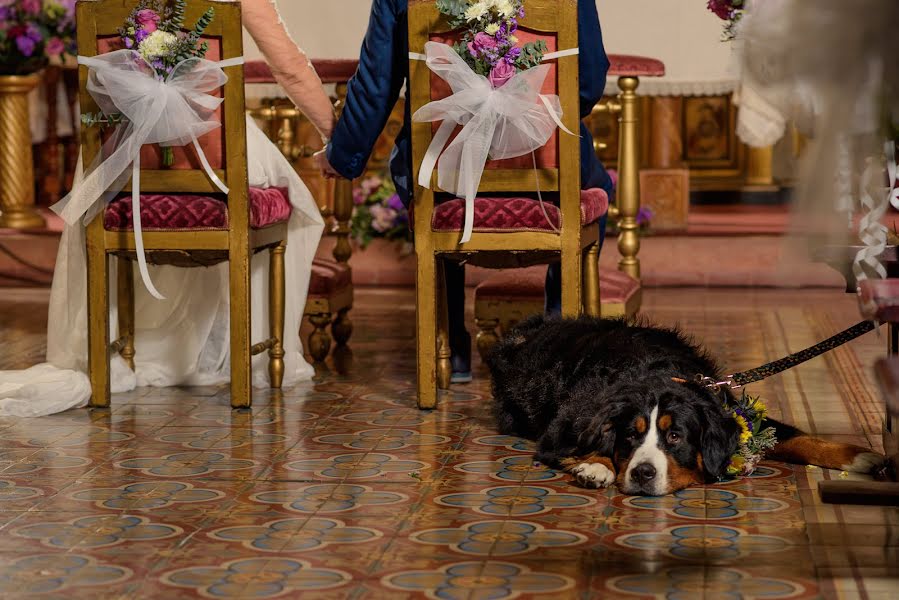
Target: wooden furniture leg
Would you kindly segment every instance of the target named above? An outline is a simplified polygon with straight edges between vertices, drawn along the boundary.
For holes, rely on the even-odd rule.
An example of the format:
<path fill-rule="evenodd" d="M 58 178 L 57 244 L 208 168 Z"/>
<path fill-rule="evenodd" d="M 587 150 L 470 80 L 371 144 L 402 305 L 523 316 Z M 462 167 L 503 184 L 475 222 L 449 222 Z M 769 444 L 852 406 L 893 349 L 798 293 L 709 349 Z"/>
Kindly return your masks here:
<path fill-rule="evenodd" d="M 599 276 L 599 244 L 597 241 L 587 249 L 583 268 L 584 310 L 585 315 L 593 317 L 599 317 L 601 310 L 601 304 Z"/>
<path fill-rule="evenodd" d="M 320 363 L 324 362 L 330 351 L 332 341 L 327 329 L 331 322 L 332 318 L 330 313 L 320 313 L 310 315 L 309 319 L 314 328 L 307 341 L 309 352 L 315 362 Z"/>
<path fill-rule="evenodd" d="M 134 302 L 134 279 L 133 262 L 125 258 L 119 258 L 117 264 L 117 293 L 118 315 L 118 331 L 123 344 L 120 354 L 131 370 L 135 370 L 134 355 L 135 357 L 134 336 L 135 311 Z"/>
<path fill-rule="evenodd" d="M 274 340 L 269 351 L 269 371 L 271 387 L 277 389 L 282 387 L 284 372 L 284 330 L 285 308 L 285 255 L 286 244 L 284 241 L 270 249 L 269 288 L 269 301 L 270 336 Z"/>
<path fill-rule="evenodd" d="M 618 248 L 622 257 L 619 262 L 619 269 L 637 280 L 640 280 L 640 266 L 638 258 L 640 243 L 636 217 L 640 207 L 639 184 L 639 151 L 637 126 L 638 122 L 638 101 L 635 91 L 640 83 L 638 77 L 620 77 L 617 84 L 622 92 L 619 96 L 620 108 L 619 156 L 618 160 L 619 172 L 617 198 L 619 236 L 618 237 Z"/>
<path fill-rule="evenodd" d="M 437 357 L 436 332 L 437 328 L 436 317 L 436 264 L 437 260 L 430 248 L 420 248 L 417 263 L 416 296 L 416 326 L 418 407 L 422 409 L 432 409 L 436 407 L 437 399 Z"/>
<path fill-rule="evenodd" d="M 96 217 L 88 228 L 87 244 L 88 318 L 88 331 L 89 375 L 92 391 L 90 407 L 108 407 L 110 403 L 109 307 L 108 303 L 109 293 L 108 257 L 102 243 L 103 236 L 102 225 L 102 217 Z"/>
<path fill-rule="evenodd" d="M 437 379 L 437 389 L 448 390 L 450 386 L 452 373 L 451 352 L 449 341 L 447 291 L 444 265 L 445 260 L 438 258 L 435 275 L 436 281 L 437 357 L 436 375 Z"/>
<path fill-rule="evenodd" d="M 251 406 L 252 398 L 251 365 L 250 284 L 248 238 L 234 235 L 230 239 L 237 242 L 229 253 L 230 317 L 231 391 L 231 408 L 247 408 Z"/>

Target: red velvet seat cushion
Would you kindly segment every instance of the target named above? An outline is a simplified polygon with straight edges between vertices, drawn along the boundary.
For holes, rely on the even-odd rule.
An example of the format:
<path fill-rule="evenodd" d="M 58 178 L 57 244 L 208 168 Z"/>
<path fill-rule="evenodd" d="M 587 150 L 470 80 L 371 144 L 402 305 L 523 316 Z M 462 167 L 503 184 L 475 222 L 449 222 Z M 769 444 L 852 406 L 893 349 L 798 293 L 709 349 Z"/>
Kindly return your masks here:
<path fill-rule="evenodd" d="M 310 284 L 308 292 L 309 296 L 327 296 L 346 288 L 351 284 L 351 271 L 347 265 L 333 260 L 319 258 L 315 258 L 312 265 Z"/>
<path fill-rule="evenodd" d="M 227 204 L 220 197 L 190 194 L 142 194 L 140 203 L 142 228 L 147 231 L 220 230 L 229 228 Z M 286 221 L 291 213 L 287 190 L 282 188 L 249 188 L 250 226 L 255 229 Z M 104 216 L 105 229 L 111 231 L 129 231 L 133 229 L 131 195 L 127 194 L 118 197 L 107 206 Z"/>
<path fill-rule="evenodd" d="M 553 227 L 560 227 L 561 217 L 560 208 L 544 200 L 542 209 L 539 200 L 523 197 L 506 198 L 484 197 L 477 197 L 474 203 L 474 232 L 553 231 Z M 463 199 L 454 199 L 438 205 L 433 212 L 432 229 L 440 232 L 461 230 L 464 222 L 465 204 Z M 608 210 L 609 202 L 606 192 L 597 188 L 582 191 L 580 209 L 582 225 L 596 223 Z"/>
<path fill-rule="evenodd" d="M 542 266 L 523 269 L 515 269 L 498 272 L 477 286 L 475 296 L 477 301 L 485 300 L 501 302 L 532 301 L 543 304 L 546 269 Z M 638 291 L 640 284 L 628 275 L 616 269 L 600 268 L 600 290 L 601 302 L 614 304 L 625 303 Z"/>

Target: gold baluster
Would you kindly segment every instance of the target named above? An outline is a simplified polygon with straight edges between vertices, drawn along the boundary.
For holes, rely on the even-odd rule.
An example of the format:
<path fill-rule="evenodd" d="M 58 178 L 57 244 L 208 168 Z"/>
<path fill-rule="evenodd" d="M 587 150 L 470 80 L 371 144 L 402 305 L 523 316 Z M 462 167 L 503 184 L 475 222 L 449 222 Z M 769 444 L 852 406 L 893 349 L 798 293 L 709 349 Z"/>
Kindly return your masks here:
<path fill-rule="evenodd" d="M 621 91 L 619 98 L 621 110 L 619 119 L 620 131 L 618 166 L 617 212 L 619 232 L 618 241 L 618 250 L 622 257 L 619 262 L 619 269 L 636 279 L 640 280 L 640 265 L 638 257 L 640 246 L 636 217 L 640 207 L 638 136 L 637 126 L 638 118 L 637 98 L 635 92 L 639 84 L 638 77 L 620 77 L 617 82 Z"/>

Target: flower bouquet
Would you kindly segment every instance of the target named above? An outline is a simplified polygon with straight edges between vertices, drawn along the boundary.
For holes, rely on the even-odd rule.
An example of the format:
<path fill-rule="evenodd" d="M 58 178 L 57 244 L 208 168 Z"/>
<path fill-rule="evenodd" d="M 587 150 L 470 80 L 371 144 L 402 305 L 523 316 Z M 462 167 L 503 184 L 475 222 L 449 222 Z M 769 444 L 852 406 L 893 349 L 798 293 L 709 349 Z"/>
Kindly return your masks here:
<path fill-rule="evenodd" d="M 525 13 L 522 0 L 437 0 L 437 9 L 450 18 L 451 26 L 464 29 L 462 39 L 453 46 L 456 51 L 477 74 L 487 77 L 494 88 L 504 85 L 515 73 L 539 65 L 546 50 L 545 42 L 540 40 L 517 47 L 519 41 L 515 34 L 518 28 L 518 20 L 524 17 Z"/>
<path fill-rule="evenodd" d="M 67 54 L 74 56 L 76 52 L 74 39 L 75 33 L 74 0 L 0 0 L 0 75 L 26 75 L 39 71 L 51 60 L 60 60 Z"/>
<path fill-rule="evenodd" d="M 762 459 L 765 453 L 776 445 L 775 431 L 773 427 L 761 428 L 767 413 L 767 409 L 764 403 L 757 397 L 750 396 L 744 392 L 733 407 L 728 407 L 740 429 L 740 444 L 737 452 L 732 457 L 726 471 L 729 477 L 747 476 L 753 473 L 757 465 Z"/>
<path fill-rule="evenodd" d="M 351 222 L 351 236 L 364 250 L 374 238 L 382 238 L 393 241 L 400 241 L 405 245 L 411 242 L 408 211 L 403 204 L 390 178 L 375 175 L 365 178 L 353 191 L 354 207 Z"/>
<path fill-rule="evenodd" d="M 708 9 L 721 19 L 726 22 L 723 37 L 723 41 L 732 41 L 736 36 L 736 27 L 745 12 L 746 0 L 708 0 L 707 5 Z"/>
<path fill-rule="evenodd" d="M 191 31 L 184 31 L 186 0 L 176 0 L 171 7 L 167 6 L 164 0 L 142 0 L 126 20 L 119 33 L 126 49 L 134 50 L 151 66 L 158 80 L 164 80 L 170 76 L 178 65 L 192 58 L 205 58 L 208 51 L 208 45 L 199 41 L 214 17 L 214 9 L 210 8 L 201 16 Z M 86 113 L 82 115 L 82 123 L 87 126 L 100 125 L 115 125 L 122 122 L 123 116 L 115 113 L 107 115 Z M 162 149 L 162 165 L 171 166 L 174 162 L 173 148 L 165 145 Z"/>

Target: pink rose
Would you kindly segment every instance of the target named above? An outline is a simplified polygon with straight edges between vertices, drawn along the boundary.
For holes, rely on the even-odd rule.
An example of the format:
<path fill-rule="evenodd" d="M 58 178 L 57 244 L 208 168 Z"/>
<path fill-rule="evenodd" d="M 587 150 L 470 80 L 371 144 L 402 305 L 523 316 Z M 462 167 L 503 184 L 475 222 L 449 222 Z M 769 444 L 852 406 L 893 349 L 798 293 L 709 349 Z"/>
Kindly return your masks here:
<path fill-rule="evenodd" d="M 515 68 L 504 60 L 502 60 L 494 66 L 489 75 L 488 78 L 494 89 L 502 86 L 515 75 Z"/>
<path fill-rule="evenodd" d="M 64 53 L 65 49 L 65 45 L 61 39 L 57 37 L 52 37 L 47 43 L 45 48 L 48 55 L 53 56 L 60 56 Z"/>
<path fill-rule="evenodd" d="M 479 32 L 475 36 L 472 42 L 467 43 L 470 55 L 476 58 L 482 54 L 497 48 L 497 42 L 495 38 L 483 32 Z"/>
<path fill-rule="evenodd" d="M 159 15 L 150 9 L 142 9 L 136 14 L 135 19 L 140 28 L 149 34 L 155 32 L 160 19 Z"/>
<path fill-rule="evenodd" d="M 42 8 L 41 4 L 41 0 L 21 0 L 21 6 L 24 12 L 31 15 L 36 15 L 40 13 Z"/>
<path fill-rule="evenodd" d="M 730 0 L 708 0 L 707 8 L 722 20 L 728 20 L 731 18 L 733 10 Z"/>

